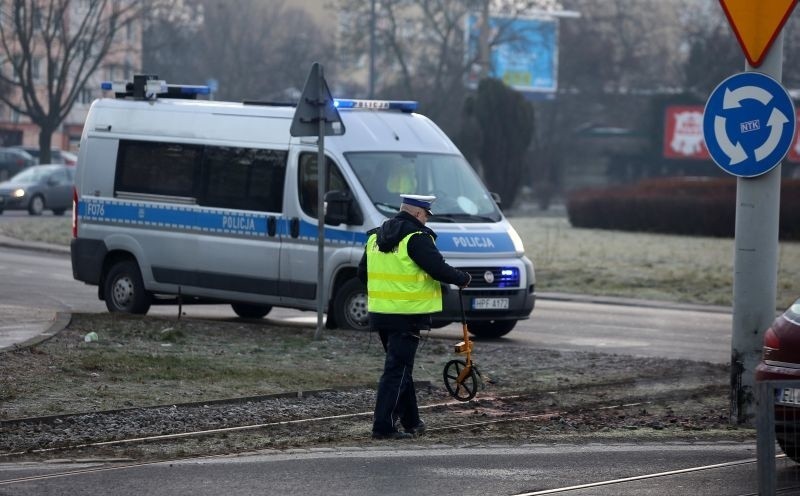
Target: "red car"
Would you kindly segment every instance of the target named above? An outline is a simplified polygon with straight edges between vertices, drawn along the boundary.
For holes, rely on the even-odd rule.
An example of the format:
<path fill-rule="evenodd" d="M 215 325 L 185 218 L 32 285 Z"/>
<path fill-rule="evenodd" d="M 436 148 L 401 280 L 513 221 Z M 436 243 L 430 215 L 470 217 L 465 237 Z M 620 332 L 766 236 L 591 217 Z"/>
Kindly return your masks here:
<path fill-rule="evenodd" d="M 777 380 L 800 380 L 800 298 L 791 307 L 775 320 L 764 336 L 762 360 L 756 368 L 756 381 Z M 782 388 L 775 390 L 775 430 L 778 443 L 786 455 L 800 464 L 800 403 L 800 388 Z"/>

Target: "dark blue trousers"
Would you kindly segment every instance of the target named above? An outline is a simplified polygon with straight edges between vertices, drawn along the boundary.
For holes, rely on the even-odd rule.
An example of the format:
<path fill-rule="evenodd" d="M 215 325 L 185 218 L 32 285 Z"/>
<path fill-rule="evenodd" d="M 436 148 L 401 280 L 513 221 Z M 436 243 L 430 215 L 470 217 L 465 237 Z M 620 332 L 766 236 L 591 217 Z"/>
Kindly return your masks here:
<path fill-rule="evenodd" d="M 379 329 L 379 334 L 386 353 L 384 368 L 378 387 L 372 432 L 378 434 L 388 434 L 396 431 L 395 420 L 399 420 L 401 425 L 407 429 L 416 427 L 420 422 L 416 396 L 413 379 L 413 368 L 420 337 L 419 331 L 407 330 L 391 330 Z"/>

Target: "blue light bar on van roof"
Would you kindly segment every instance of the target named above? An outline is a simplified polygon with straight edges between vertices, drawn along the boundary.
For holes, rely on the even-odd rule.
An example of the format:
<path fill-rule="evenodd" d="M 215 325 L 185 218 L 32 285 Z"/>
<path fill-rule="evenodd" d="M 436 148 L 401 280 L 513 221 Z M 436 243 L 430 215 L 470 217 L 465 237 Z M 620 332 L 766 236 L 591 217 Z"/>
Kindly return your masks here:
<path fill-rule="evenodd" d="M 206 95 L 210 94 L 210 90 L 209 86 L 201 85 L 172 85 L 160 80 L 149 80 L 145 82 L 145 93 L 148 95 L 178 98 L 182 96 Z M 133 96 L 134 83 L 126 82 L 118 82 L 105 81 L 101 83 L 101 90 L 112 91 L 118 95 Z"/>
<path fill-rule="evenodd" d="M 210 87 L 205 85 L 168 85 L 168 88 L 178 88 L 180 93 L 187 94 L 198 94 L 205 95 L 210 94 Z"/>
<path fill-rule="evenodd" d="M 414 101 L 379 100 L 342 99 L 334 99 L 334 106 L 339 109 L 358 109 L 381 110 L 399 110 L 403 112 L 412 112 L 418 109 L 418 102 Z"/>

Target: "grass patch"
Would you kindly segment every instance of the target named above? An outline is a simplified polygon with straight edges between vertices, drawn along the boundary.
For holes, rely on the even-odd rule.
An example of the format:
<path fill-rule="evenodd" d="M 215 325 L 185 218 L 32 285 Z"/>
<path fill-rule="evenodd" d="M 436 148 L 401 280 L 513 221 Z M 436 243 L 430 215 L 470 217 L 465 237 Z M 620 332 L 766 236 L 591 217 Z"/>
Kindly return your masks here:
<path fill-rule="evenodd" d="M 382 372 L 384 357 L 382 346 L 374 334 L 339 330 L 325 334 L 321 340 L 314 340 L 314 329 L 272 327 L 268 324 L 208 321 L 178 321 L 166 318 L 102 314 L 74 314 L 69 327 L 51 339 L 29 349 L 4 353 L 0 365 L 0 377 L 9 378 L 0 389 L 0 419 L 46 414 L 109 409 L 323 389 L 334 387 L 375 387 Z M 481 343 L 478 363 L 484 380 L 489 384 L 488 395 L 519 391 L 535 386 L 545 391 L 561 386 L 621 380 L 639 376 L 661 377 L 681 371 L 692 377 L 727 377 L 727 369 L 718 365 L 602 354 L 594 352 L 563 352 L 517 347 L 487 341 Z M 415 362 L 414 378 L 443 388 L 441 373 L 445 363 L 454 357 L 451 342 L 423 337 Z M 161 336 L 168 330 L 182 336 L 176 342 L 164 341 Z M 84 337 L 90 330 L 98 333 L 98 341 L 85 342 Z"/>
<path fill-rule="evenodd" d="M 537 218 L 521 217 L 509 219 L 525 243 L 528 256 L 534 261 L 537 275 L 537 292 L 560 292 L 628 297 L 702 304 L 732 305 L 734 239 L 612 231 L 571 227 L 565 218 Z M 795 275 L 800 264 L 800 242 L 779 242 L 777 308 L 787 308 L 800 294 L 800 282 Z"/>

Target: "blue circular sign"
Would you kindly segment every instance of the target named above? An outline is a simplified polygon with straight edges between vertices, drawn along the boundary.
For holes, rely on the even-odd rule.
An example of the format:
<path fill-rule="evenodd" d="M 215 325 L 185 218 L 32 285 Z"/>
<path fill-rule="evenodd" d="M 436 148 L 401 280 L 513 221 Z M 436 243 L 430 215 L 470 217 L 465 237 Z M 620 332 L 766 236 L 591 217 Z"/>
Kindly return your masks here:
<path fill-rule="evenodd" d="M 718 85 L 708 98 L 703 114 L 703 130 L 705 142 L 711 157 L 717 165 L 730 174 L 741 177 L 754 177 L 768 172 L 781 162 L 791 146 L 796 128 L 795 110 L 791 98 L 779 82 L 764 74 L 757 72 L 745 72 L 731 76 Z"/>

